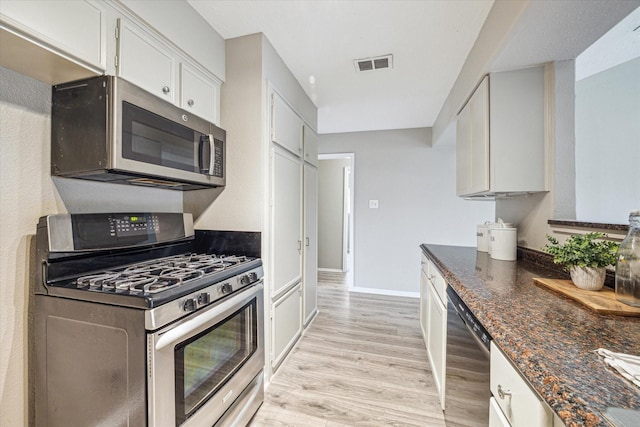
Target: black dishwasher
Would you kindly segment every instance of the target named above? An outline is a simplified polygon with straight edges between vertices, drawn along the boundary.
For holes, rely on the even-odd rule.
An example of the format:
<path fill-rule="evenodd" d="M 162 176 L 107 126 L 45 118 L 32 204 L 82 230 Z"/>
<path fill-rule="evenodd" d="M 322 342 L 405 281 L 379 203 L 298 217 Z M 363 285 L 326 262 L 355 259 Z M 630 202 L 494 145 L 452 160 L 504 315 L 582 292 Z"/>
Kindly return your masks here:
<path fill-rule="evenodd" d="M 445 407 L 444 414 L 446 427 L 488 426 L 489 422 L 490 376 L 490 361 L 489 354 L 491 336 L 473 314 L 452 287 L 448 286 L 446 357 L 445 380 Z"/>

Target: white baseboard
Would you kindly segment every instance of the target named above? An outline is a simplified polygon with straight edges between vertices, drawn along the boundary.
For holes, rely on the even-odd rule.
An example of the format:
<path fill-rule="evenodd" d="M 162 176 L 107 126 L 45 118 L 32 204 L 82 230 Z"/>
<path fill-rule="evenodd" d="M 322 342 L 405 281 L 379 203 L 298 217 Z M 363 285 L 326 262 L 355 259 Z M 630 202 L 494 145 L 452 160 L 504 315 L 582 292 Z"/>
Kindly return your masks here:
<path fill-rule="evenodd" d="M 347 289 L 351 292 L 365 293 L 374 294 L 405 297 L 414 298 L 420 298 L 420 292 L 400 291 L 374 288 L 354 287 Z"/>
<path fill-rule="evenodd" d="M 339 269 L 323 268 L 318 268 L 317 270 L 320 272 L 328 272 L 341 273 L 345 273 L 344 271 Z"/>

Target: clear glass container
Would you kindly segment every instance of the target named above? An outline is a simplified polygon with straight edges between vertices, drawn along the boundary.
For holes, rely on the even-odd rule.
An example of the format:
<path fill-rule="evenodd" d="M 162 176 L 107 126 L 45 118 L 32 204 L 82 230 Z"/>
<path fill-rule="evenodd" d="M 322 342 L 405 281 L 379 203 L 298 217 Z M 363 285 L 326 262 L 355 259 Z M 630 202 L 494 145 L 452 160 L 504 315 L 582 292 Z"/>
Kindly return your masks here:
<path fill-rule="evenodd" d="M 626 304 L 633 306 L 640 307 L 640 210 L 629 213 L 629 230 L 625 238 L 621 243 L 618 250 L 617 255 L 615 282 L 615 289 L 616 299 Z"/>

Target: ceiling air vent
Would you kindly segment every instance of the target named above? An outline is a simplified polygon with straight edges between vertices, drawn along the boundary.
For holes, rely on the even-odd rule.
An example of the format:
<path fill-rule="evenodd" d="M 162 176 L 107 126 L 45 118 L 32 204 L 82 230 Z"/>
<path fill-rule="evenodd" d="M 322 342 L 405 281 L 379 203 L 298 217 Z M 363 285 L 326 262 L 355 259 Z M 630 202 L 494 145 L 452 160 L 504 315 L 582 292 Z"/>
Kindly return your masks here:
<path fill-rule="evenodd" d="M 390 53 L 389 55 L 359 59 L 354 60 L 354 64 L 357 71 L 366 71 L 382 69 L 389 68 L 393 68 L 393 57 Z"/>

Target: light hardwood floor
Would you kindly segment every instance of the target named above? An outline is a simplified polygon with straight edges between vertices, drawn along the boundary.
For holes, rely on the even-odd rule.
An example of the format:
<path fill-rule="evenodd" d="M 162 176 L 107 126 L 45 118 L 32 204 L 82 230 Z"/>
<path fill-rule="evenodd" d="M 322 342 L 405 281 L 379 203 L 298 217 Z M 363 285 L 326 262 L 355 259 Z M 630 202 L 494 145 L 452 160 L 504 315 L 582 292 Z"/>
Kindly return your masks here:
<path fill-rule="evenodd" d="M 266 392 L 263 404 L 250 424 L 251 427 L 268 426 L 308 426 L 312 427 L 365 426 L 445 426 L 420 330 L 418 317 L 419 303 L 417 299 L 346 292 L 341 275 L 322 272 L 319 276 L 318 297 L 319 313 L 296 347 L 275 374 Z"/>

